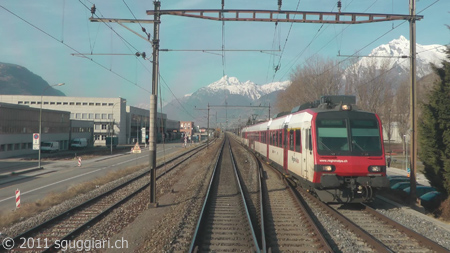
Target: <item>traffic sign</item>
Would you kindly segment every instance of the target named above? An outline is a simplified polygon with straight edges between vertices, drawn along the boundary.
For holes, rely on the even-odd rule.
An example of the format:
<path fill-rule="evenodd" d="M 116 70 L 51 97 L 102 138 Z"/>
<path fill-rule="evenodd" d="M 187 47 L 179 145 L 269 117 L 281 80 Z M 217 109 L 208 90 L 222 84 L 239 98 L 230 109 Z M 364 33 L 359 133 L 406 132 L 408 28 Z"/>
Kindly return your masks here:
<path fill-rule="evenodd" d="M 39 150 L 40 146 L 40 134 L 38 133 L 33 133 L 33 150 Z"/>
<path fill-rule="evenodd" d="M 141 149 L 137 141 L 136 143 L 133 149 L 132 148 L 132 153 L 141 153 Z"/>

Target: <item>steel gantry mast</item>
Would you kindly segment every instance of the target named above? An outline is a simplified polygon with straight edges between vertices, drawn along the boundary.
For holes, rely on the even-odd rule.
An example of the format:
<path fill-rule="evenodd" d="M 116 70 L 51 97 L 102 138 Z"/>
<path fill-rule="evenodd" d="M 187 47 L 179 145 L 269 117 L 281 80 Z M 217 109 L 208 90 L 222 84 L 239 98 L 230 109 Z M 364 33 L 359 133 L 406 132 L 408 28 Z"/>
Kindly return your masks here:
<path fill-rule="evenodd" d="M 154 23 L 154 31 L 152 43 L 153 53 L 152 93 L 150 99 L 150 115 L 149 144 L 150 154 L 151 186 L 150 201 L 155 207 L 157 206 L 156 197 L 156 131 L 157 94 L 159 73 L 159 45 L 160 19 L 161 15 L 170 15 L 219 21 L 278 22 L 303 23 L 353 24 L 360 24 L 389 21 L 402 20 L 406 20 L 410 22 L 410 27 L 414 26 L 409 32 L 414 33 L 414 40 L 415 40 L 415 21 L 424 17 L 416 14 L 412 7 L 409 15 L 393 14 L 367 13 L 337 12 L 301 11 L 287 11 L 281 10 L 281 6 L 276 10 L 265 10 L 223 9 L 160 10 L 161 2 L 157 0 L 154 3 L 154 10 L 147 10 L 146 13 L 153 16 L 153 20 L 122 19 L 106 18 L 97 18 L 91 17 L 89 21 L 96 22 L 115 22 L 120 24 L 125 23 Z M 415 0 L 410 0 L 410 5 L 415 6 Z M 417 151 L 411 151 L 414 156 Z M 415 158 L 413 158 L 413 164 L 415 167 Z M 413 83 L 416 78 L 412 78 Z M 411 130 L 415 133 L 415 129 Z M 412 57 L 413 62 L 415 58 Z"/>

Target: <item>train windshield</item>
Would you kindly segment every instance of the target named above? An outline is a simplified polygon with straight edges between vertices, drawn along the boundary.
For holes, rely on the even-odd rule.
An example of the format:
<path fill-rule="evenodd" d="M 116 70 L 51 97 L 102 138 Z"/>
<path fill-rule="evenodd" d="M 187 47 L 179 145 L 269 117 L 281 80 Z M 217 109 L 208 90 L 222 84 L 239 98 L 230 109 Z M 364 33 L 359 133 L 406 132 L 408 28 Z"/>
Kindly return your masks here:
<path fill-rule="evenodd" d="M 374 152 L 379 155 L 381 155 L 382 148 L 381 147 L 380 136 L 377 121 L 373 120 L 350 120 L 351 134 L 352 144 L 353 150 L 357 151 L 368 152 L 373 153 Z"/>
<path fill-rule="evenodd" d="M 332 118 L 329 114 L 324 117 L 318 117 L 316 122 L 317 132 L 317 149 L 319 154 L 324 155 L 381 155 L 382 153 L 381 137 L 380 136 L 378 122 L 376 118 L 373 114 L 355 114 L 339 115 L 341 116 L 338 120 L 335 113 Z"/>
<path fill-rule="evenodd" d="M 347 124 L 346 120 L 330 119 L 324 119 L 320 120 L 317 120 L 318 138 L 318 151 L 329 151 L 333 153 L 336 151 L 349 151 L 349 140 L 348 135 Z"/>

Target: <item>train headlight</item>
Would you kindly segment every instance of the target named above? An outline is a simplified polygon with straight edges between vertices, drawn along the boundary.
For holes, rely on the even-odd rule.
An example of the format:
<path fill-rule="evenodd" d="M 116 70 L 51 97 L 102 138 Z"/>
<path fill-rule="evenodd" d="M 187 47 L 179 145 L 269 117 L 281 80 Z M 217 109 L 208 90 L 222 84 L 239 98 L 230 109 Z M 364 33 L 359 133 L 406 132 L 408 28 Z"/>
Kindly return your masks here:
<path fill-rule="evenodd" d="M 343 104 L 345 105 L 341 105 L 341 110 L 345 111 L 349 111 L 353 109 L 352 108 L 351 105 L 349 105 Z"/>
<path fill-rule="evenodd" d="M 321 171 L 326 172 L 331 172 L 335 170 L 333 165 L 321 165 Z"/>
<path fill-rule="evenodd" d="M 382 172 L 383 170 L 383 166 L 369 166 L 369 172 Z"/>

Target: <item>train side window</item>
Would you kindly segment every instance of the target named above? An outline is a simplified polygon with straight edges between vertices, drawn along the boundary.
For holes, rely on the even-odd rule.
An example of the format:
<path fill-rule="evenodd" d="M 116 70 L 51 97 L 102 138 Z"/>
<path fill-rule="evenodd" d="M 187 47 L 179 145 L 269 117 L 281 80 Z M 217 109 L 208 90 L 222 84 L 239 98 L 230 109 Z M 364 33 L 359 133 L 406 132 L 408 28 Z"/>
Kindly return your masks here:
<path fill-rule="evenodd" d="M 302 153 L 301 152 L 301 131 L 299 130 L 295 130 L 295 151 Z"/>
<path fill-rule="evenodd" d="M 310 150 L 314 149 L 312 147 L 312 142 L 311 129 L 308 129 L 308 149 Z"/>
<path fill-rule="evenodd" d="M 292 131 L 289 131 L 289 148 L 290 150 L 295 151 L 294 146 L 295 148 L 294 143 L 294 130 L 290 130 Z"/>
<path fill-rule="evenodd" d="M 278 132 L 279 136 L 278 140 L 279 140 L 278 146 L 281 147 L 283 147 L 283 137 L 282 139 L 283 135 L 282 137 L 283 130 L 279 130 Z"/>

